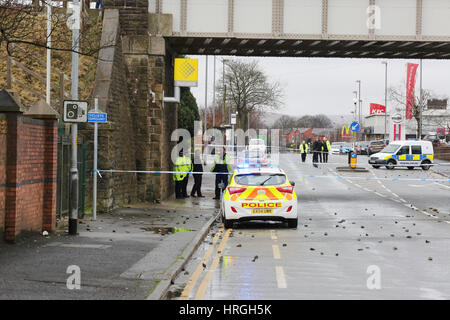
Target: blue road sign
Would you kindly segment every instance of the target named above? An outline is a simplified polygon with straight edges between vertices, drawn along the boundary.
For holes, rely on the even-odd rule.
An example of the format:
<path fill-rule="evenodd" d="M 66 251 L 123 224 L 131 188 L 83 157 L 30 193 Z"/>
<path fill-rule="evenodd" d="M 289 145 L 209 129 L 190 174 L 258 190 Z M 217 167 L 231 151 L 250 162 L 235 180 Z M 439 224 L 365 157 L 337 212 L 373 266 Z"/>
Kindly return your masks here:
<path fill-rule="evenodd" d="M 350 128 L 352 132 L 356 132 L 360 130 L 360 125 L 359 123 L 355 121 L 356 122 L 353 122 L 350 126 Z"/>
<path fill-rule="evenodd" d="M 89 112 L 88 115 L 88 122 L 95 123 L 106 123 L 107 121 L 107 113 L 93 112 Z"/>

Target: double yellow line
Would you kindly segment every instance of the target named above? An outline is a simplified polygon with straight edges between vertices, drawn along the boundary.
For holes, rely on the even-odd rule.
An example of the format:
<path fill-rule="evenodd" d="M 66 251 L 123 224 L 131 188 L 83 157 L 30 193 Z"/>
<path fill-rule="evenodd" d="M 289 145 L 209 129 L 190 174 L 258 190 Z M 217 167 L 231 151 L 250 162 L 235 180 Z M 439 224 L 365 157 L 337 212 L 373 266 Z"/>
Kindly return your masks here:
<path fill-rule="evenodd" d="M 212 254 L 216 244 L 224 231 L 223 225 L 219 230 L 214 236 L 212 245 L 205 253 L 201 261 L 188 281 L 186 286 L 178 299 L 182 300 L 187 300 L 190 296 L 205 268 L 202 266 L 207 264 Z M 200 284 L 198 287 L 195 297 L 196 300 L 203 300 L 205 296 L 207 288 L 214 272 L 216 270 L 223 252 L 223 251 L 232 229 L 227 229 L 225 232 L 214 256 L 212 262 Z"/>

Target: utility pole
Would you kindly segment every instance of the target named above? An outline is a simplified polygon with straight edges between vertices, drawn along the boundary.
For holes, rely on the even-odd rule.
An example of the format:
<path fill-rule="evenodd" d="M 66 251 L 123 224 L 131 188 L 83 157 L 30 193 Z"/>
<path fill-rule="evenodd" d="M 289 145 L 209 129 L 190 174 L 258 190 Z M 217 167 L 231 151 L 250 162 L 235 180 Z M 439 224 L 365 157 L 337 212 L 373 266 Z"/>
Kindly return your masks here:
<path fill-rule="evenodd" d="M 206 134 L 207 126 L 207 118 L 208 104 L 208 100 L 207 96 L 208 92 L 208 55 L 206 55 L 205 81 L 205 108 L 204 120 L 205 122 L 204 127 L 204 131 Z"/>
<path fill-rule="evenodd" d="M 213 117 L 212 126 L 214 129 L 215 125 L 215 116 L 216 98 L 216 56 L 214 56 L 214 64 L 213 85 L 213 108 L 212 113 Z"/>
<path fill-rule="evenodd" d="M 419 133 L 417 138 L 420 140 L 421 140 L 422 132 L 422 122 L 423 104 L 423 98 L 422 79 L 422 59 L 420 59 L 420 92 L 419 111 L 419 124 L 418 133 Z"/>
<path fill-rule="evenodd" d="M 222 59 L 223 69 L 223 84 L 224 88 L 223 103 L 223 111 L 222 120 L 222 124 L 225 124 L 226 122 L 226 90 L 225 73 L 225 63 L 229 60 L 225 59 Z"/>
<path fill-rule="evenodd" d="M 388 62 L 386 61 L 382 61 L 382 64 L 385 64 L 385 117 L 384 132 L 383 139 L 386 140 L 387 130 L 387 72 Z"/>
<path fill-rule="evenodd" d="M 77 135 L 78 127 L 77 123 L 72 123 L 71 126 L 72 154 L 72 158 L 70 172 L 70 186 L 71 188 L 69 226 L 69 235 L 77 235 L 78 213 L 78 184 L 77 151 Z M 78 100 L 78 60 L 79 42 L 80 20 L 80 16 L 81 6 L 79 0 L 73 0 L 72 31 L 72 45 L 73 49 L 72 54 L 72 70 L 71 74 L 72 82 L 72 86 L 71 90 L 72 100 Z"/>
<path fill-rule="evenodd" d="M 51 5 L 50 1 L 47 5 L 47 39 L 46 44 L 47 48 L 46 53 L 47 53 L 46 64 L 46 101 L 49 106 L 51 103 L 51 48 Z"/>

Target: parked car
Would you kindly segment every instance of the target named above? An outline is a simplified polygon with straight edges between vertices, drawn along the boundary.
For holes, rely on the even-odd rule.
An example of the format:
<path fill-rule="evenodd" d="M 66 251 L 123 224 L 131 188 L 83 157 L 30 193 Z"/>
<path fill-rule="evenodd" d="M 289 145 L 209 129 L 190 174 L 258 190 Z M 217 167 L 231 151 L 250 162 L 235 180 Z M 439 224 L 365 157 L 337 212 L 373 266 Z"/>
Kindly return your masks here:
<path fill-rule="evenodd" d="M 341 152 L 341 144 L 342 146 L 343 142 L 333 142 L 331 145 L 331 154 L 340 154 Z"/>
<path fill-rule="evenodd" d="M 368 155 L 369 142 L 367 141 L 363 141 L 359 143 L 359 145 L 360 149 L 359 154 L 364 155 Z"/>
<path fill-rule="evenodd" d="M 440 139 L 440 137 L 436 134 L 429 134 L 425 136 L 423 140 L 425 141 L 429 141 L 433 144 L 438 144 L 442 143 L 442 139 Z"/>
<path fill-rule="evenodd" d="M 350 152 L 353 148 L 353 147 L 352 143 L 343 143 L 341 146 L 341 152 L 342 154 L 346 154 Z"/>
<path fill-rule="evenodd" d="M 370 141 L 368 147 L 368 155 L 372 155 L 372 154 L 380 152 L 382 149 L 386 147 L 386 145 L 384 141 L 382 140 L 378 140 L 374 141 Z"/>

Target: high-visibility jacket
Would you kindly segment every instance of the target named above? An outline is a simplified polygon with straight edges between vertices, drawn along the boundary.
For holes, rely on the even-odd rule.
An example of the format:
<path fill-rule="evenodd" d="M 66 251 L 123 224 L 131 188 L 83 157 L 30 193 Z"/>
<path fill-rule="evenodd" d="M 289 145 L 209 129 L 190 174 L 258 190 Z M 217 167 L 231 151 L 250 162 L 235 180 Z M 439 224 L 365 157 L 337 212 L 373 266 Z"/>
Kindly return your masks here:
<path fill-rule="evenodd" d="M 300 144 L 299 149 L 300 149 L 300 153 L 308 153 L 309 148 L 308 144 Z"/>
<path fill-rule="evenodd" d="M 190 158 L 191 157 L 183 156 L 182 157 L 178 157 L 174 165 L 174 170 L 172 171 L 180 172 L 173 175 L 173 180 L 176 181 L 180 181 L 184 179 L 187 175 L 188 173 L 186 172 L 191 172 L 192 170 L 192 162 Z"/>
<path fill-rule="evenodd" d="M 225 154 L 225 156 L 217 155 L 214 160 L 214 164 L 210 171 L 211 172 L 230 172 L 233 170 L 231 165 L 230 162 L 231 162 L 230 158 L 228 154 Z"/>
<path fill-rule="evenodd" d="M 327 139 L 326 144 L 326 146 L 327 150 L 325 151 L 330 151 L 331 149 L 331 145 L 329 141 Z"/>

